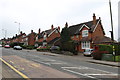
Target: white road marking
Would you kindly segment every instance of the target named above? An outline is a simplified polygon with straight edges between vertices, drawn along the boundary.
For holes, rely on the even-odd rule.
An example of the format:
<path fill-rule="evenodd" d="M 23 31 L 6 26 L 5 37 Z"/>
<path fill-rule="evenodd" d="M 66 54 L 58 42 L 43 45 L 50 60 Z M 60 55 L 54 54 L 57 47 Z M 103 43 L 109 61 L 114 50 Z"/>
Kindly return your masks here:
<path fill-rule="evenodd" d="M 89 78 L 93 78 L 95 79 L 97 78 L 87 75 L 77 72 L 67 69 L 63 69 L 63 70 L 76 74 L 84 76 Z"/>
<path fill-rule="evenodd" d="M 65 64 L 67 63 L 56 62 L 54 63 L 50 63 L 53 64 Z"/>
<path fill-rule="evenodd" d="M 44 62 L 41 61 L 39 62 L 50 66 L 52 64 Z"/>
<path fill-rule="evenodd" d="M 83 74 L 86 75 L 105 75 L 114 76 L 118 76 L 118 74 Z"/>
<path fill-rule="evenodd" d="M 103 75 L 107 76 L 117 76 L 119 75 L 111 72 L 105 71 L 98 69 L 91 68 L 82 66 L 78 66 L 80 67 L 61 67 L 63 70 L 76 74 L 88 77 L 89 78 L 95 78 L 95 79 L 97 78 L 92 76 L 98 76 L 96 75 L 101 76 L 105 76 Z M 80 69 L 78 70 L 83 69 L 88 69 L 86 70 L 91 69 L 95 71 L 102 71 L 99 73 L 101 74 L 97 74 L 83 73 L 77 72 L 73 70 L 69 70 L 72 69 Z M 105 72 L 103 74 L 101 72 Z"/>

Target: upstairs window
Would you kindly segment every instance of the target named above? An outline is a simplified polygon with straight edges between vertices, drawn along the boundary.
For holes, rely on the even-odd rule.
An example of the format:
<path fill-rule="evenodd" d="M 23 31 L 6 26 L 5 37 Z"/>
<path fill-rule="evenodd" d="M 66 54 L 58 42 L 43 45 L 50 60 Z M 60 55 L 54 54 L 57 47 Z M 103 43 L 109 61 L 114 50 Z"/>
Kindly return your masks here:
<path fill-rule="evenodd" d="M 47 37 L 47 36 L 45 33 L 44 38 L 45 41 Z"/>
<path fill-rule="evenodd" d="M 76 35 L 76 38 L 79 38 L 79 35 Z"/>
<path fill-rule="evenodd" d="M 55 32 L 56 33 L 58 33 L 57 29 Z"/>
<path fill-rule="evenodd" d="M 88 35 L 88 30 L 83 30 L 82 33 L 82 37 L 87 37 Z"/>

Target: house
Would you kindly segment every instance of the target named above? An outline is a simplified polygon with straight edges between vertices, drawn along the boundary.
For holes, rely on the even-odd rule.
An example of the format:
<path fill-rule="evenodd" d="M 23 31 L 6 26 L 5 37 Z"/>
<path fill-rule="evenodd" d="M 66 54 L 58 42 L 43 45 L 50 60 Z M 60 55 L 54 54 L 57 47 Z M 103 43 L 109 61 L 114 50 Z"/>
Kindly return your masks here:
<path fill-rule="evenodd" d="M 36 37 L 36 46 L 41 45 L 43 46 L 48 45 L 53 45 L 55 41 L 57 41 L 60 37 L 60 27 L 58 27 L 54 28 L 53 24 L 51 27 L 51 29 L 40 32 L 40 30 L 39 28 L 38 33 Z"/>
<path fill-rule="evenodd" d="M 111 42 L 113 41 L 109 38 L 105 36 L 104 28 L 103 27 L 101 22 L 101 18 L 99 16 L 99 20 L 98 18 L 97 20 L 95 14 L 93 14 L 93 20 L 91 21 L 86 22 L 75 25 L 69 26 L 68 29 L 70 33 L 71 39 L 75 41 L 77 43 L 76 50 L 81 51 L 79 52 L 83 52 L 85 49 L 89 48 L 93 48 L 94 43 L 95 44 L 99 44 L 104 43 Z"/>
<path fill-rule="evenodd" d="M 22 30 L 19 35 L 15 34 L 17 35 L 12 37 L 13 38 L 8 39 L 9 41 L 9 43 L 18 42 L 19 43 L 23 43 L 23 40 L 26 35 L 25 33 L 22 33 Z"/>
<path fill-rule="evenodd" d="M 31 33 L 27 35 L 24 39 L 24 41 L 25 41 L 27 45 L 35 45 L 36 33 L 32 31 L 34 30 L 31 30 Z"/>

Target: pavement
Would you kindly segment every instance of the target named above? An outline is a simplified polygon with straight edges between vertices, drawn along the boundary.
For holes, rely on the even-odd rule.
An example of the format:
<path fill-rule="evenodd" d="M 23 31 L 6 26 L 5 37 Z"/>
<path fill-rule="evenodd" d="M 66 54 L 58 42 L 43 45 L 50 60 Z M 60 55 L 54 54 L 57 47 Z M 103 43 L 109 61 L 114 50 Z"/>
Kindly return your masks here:
<path fill-rule="evenodd" d="M 81 53 L 77 54 L 79 55 L 72 56 L 71 57 L 80 59 L 82 57 L 83 58 L 84 57 L 84 61 L 85 60 L 88 62 L 98 64 L 106 65 L 116 67 L 120 67 L 120 62 L 114 62 L 110 61 L 96 60 L 91 57 L 88 57 L 82 56 L 84 55 Z M 58 54 L 47 52 L 42 55 L 56 56 L 69 56 L 71 55 L 64 55 Z M 35 51 L 37 50 L 33 50 L 31 51 Z M 28 51 L 29 51 L 29 50 L 28 49 Z"/>

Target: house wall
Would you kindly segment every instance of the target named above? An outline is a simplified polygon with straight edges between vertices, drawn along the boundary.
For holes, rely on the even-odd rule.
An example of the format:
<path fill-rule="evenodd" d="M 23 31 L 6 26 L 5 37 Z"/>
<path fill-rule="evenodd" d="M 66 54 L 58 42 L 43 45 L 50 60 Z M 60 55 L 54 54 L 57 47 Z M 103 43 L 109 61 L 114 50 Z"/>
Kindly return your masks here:
<path fill-rule="evenodd" d="M 60 33 L 58 32 L 59 33 L 54 32 L 47 38 L 47 42 L 51 41 L 52 40 L 57 37 L 60 37 Z"/>
<path fill-rule="evenodd" d="M 28 36 L 28 45 L 34 45 L 35 43 L 35 35 L 36 34 L 32 33 Z"/>
<path fill-rule="evenodd" d="M 104 36 L 103 30 L 100 24 L 98 24 L 97 28 L 95 30 L 92 34 L 92 38 L 97 37 L 95 36 L 102 37 Z"/>

